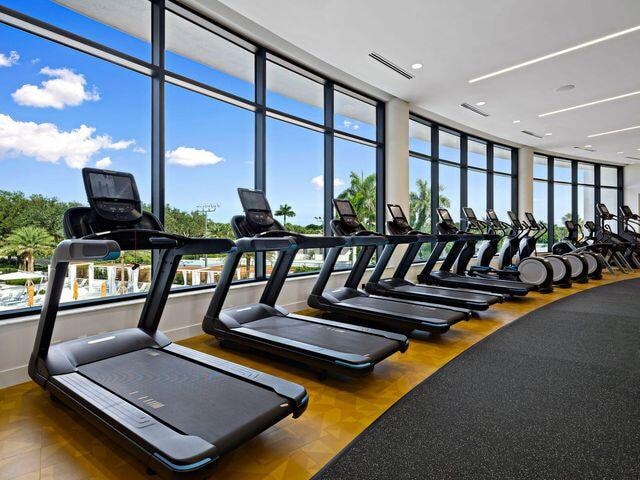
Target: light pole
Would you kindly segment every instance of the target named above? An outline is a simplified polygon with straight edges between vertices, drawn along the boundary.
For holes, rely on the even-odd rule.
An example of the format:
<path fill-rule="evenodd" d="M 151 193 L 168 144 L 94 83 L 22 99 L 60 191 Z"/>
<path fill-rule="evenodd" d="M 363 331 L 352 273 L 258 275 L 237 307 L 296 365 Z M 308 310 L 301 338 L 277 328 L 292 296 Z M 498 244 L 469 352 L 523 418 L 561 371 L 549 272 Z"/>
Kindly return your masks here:
<path fill-rule="evenodd" d="M 219 208 L 219 204 L 203 204 L 197 206 L 196 212 L 203 213 L 205 218 L 204 229 L 204 237 L 208 237 L 208 213 L 215 212 Z M 205 262 L 204 266 L 207 267 L 208 263 L 208 255 L 205 254 Z"/>

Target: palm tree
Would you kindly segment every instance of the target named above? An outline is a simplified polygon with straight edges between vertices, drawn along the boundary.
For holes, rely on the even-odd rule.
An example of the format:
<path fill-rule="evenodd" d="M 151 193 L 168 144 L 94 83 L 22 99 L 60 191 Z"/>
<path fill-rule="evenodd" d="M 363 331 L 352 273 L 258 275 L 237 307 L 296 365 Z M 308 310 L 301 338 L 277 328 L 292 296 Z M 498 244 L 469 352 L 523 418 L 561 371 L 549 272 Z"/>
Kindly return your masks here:
<path fill-rule="evenodd" d="M 374 173 L 366 176 L 362 173 L 360 175 L 352 171 L 350 174 L 350 183 L 349 187 L 339 194 L 338 199 L 351 201 L 360 222 L 368 229 L 375 230 L 376 206 L 376 177 Z"/>
<path fill-rule="evenodd" d="M 431 189 L 427 181 L 419 178 L 416 182 L 416 190 L 410 192 L 410 224 L 417 230 L 422 230 L 430 227 L 431 217 Z M 450 208 L 450 200 L 444 195 L 439 193 L 439 207 Z M 439 192 L 444 191 L 444 186 L 439 185 Z"/>
<path fill-rule="evenodd" d="M 32 226 L 25 226 L 16 229 L 4 239 L 4 245 L 0 250 L 5 254 L 16 254 L 22 258 L 24 269 L 30 272 L 34 272 L 35 266 L 35 259 L 37 255 L 46 255 L 50 254 L 54 245 L 55 241 L 54 237 L 47 232 L 44 228 Z"/>
<path fill-rule="evenodd" d="M 286 229 L 286 223 L 287 217 L 291 218 L 296 216 L 296 215 L 291 206 L 287 204 L 282 204 L 284 205 L 280 205 L 278 209 L 275 213 L 275 215 L 284 217 L 283 218 L 283 225 Z"/>

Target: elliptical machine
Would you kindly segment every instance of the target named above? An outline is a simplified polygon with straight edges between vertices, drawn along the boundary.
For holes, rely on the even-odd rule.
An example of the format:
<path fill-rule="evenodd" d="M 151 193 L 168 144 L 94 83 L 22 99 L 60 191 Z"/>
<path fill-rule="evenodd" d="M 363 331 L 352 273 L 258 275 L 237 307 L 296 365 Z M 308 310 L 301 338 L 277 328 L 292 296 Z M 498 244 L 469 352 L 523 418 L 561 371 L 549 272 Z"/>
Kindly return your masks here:
<path fill-rule="evenodd" d="M 635 269 L 640 268 L 640 243 L 632 240 L 622 235 L 617 234 L 613 232 L 609 225 L 605 224 L 607 220 L 618 220 L 617 216 L 610 212 L 604 203 L 598 203 L 596 206 L 600 219 L 600 228 L 599 233 L 602 239 L 609 242 L 614 243 L 619 245 L 619 250 L 631 269 Z"/>
<path fill-rule="evenodd" d="M 606 267 L 610 273 L 615 274 L 612 268 L 606 260 L 601 251 L 602 246 L 596 244 L 592 245 L 586 243 L 582 228 L 579 224 L 575 224 L 572 220 L 565 220 L 565 226 L 567 229 L 567 236 L 552 246 L 552 252 L 556 255 L 572 255 L 578 253 L 584 255 L 588 263 L 588 274 L 590 279 L 602 279 L 602 268 Z"/>
<path fill-rule="evenodd" d="M 527 234 L 521 250 L 521 255 L 532 255 L 536 253 L 536 247 L 538 240 L 548 233 L 548 229 L 546 224 L 537 221 L 531 212 L 524 212 L 528 222 L 521 222 L 526 230 L 527 228 Z M 571 280 L 580 283 L 587 283 L 589 279 L 589 263 L 585 256 L 581 253 L 566 255 L 545 255 L 545 258 L 553 257 L 557 257 L 566 261 L 570 267 Z"/>
<path fill-rule="evenodd" d="M 463 211 L 469 225 L 468 232 L 482 234 L 483 242 L 479 248 L 477 255 L 477 264 L 469 268 L 467 266 L 475 250 L 475 242 L 468 242 L 458 258 L 458 269 L 467 268 L 468 275 L 496 277 L 503 279 L 515 280 L 536 285 L 539 292 L 545 293 L 553 291 L 553 268 L 547 260 L 533 257 L 525 259 L 516 265 L 511 262 L 499 263 L 498 268 L 494 268 L 490 264 L 498 249 L 499 243 L 502 237 L 507 237 L 506 230 L 498 219 L 493 210 L 486 210 L 490 220 L 489 223 L 479 220 L 471 208 L 465 207 Z M 491 215 L 496 219 L 497 223 L 492 220 Z M 509 243 L 508 237 L 504 243 Z"/>

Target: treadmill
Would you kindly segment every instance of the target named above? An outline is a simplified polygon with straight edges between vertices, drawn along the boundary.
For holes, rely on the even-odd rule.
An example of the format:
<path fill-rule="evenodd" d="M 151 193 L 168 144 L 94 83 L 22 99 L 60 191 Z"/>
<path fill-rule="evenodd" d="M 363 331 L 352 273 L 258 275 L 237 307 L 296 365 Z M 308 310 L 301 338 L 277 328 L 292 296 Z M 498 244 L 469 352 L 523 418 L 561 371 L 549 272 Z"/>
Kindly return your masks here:
<path fill-rule="evenodd" d="M 416 285 L 405 278 L 421 248 L 426 243 L 435 243 L 436 236 L 412 230 L 400 205 L 387 204 L 392 220 L 387 222 L 387 229 L 390 234 L 386 236 L 388 242 L 378 260 L 373 272 L 364 289 L 372 294 L 411 300 L 423 301 L 466 308 L 473 310 L 486 310 L 492 305 L 503 301 L 504 297 L 500 294 L 438 286 Z M 394 252 L 400 244 L 406 244 L 407 248 L 395 270 L 391 278 L 382 278 Z"/>
<path fill-rule="evenodd" d="M 233 216 L 231 222 L 232 228 L 237 238 L 236 249 L 227 256 L 226 262 L 203 322 L 203 330 L 227 344 L 234 344 L 291 359 L 311 367 L 323 377 L 330 371 L 354 376 L 371 372 L 376 364 L 394 353 L 408 349 L 408 338 L 402 335 L 336 321 L 293 314 L 275 304 L 298 252 L 305 248 L 328 248 L 344 244 L 344 239 L 338 237 L 308 236 L 286 231 L 274 217 L 266 197 L 262 191 L 239 188 L 238 191 L 245 215 Z M 278 256 L 258 303 L 236 306 L 223 309 L 224 302 L 242 255 L 257 252 L 278 251 Z"/>
<path fill-rule="evenodd" d="M 101 429 L 144 462 L 148 470 L 170 478 L 208 474 L 221 456 L 292 414 L 298 418 L 306 409 L 308 397 L 304 388 L 297 384 L 172 343 L 158 328 L 177 268 L 183 255 L 223 253 L 234 250 L 234 243 L 227 239 L 190 238 L 165 232 L 159 220 L 153 214 L 141 211 L 141 203 L 133 176 L 129 174 L 85 168 L 83 174 L 90 207 L 74 207 L 65 212 L 63 223 L 67 238 L 58 245 L 52 259 L 50 278 L 29 365 L 29 376 L 44 389 L 74 410 L 78 415 Z M 50 345 L 69 263 L 81 262 L 114 261 L 124 250 L 153 249 L 160 252 L 151 284 L 137 327 L 103 333 Z"/>
<path fill-rule="evenodd" d="M 440 221 L 437 226 L 439 231 L 438 240 L 422 271 L 418 276 L 419 282 L 431 285 L 438 285 L 461 288 L 467 288 L 498 293 L 513 296 L 525 296 L 530 292 L 536 290 L 536 286 L 517 281 L 476 277 L 459 274 L 451 271 L 460 253 L 468 242 L 476 242 L 482 239 L 482 236 L 469 234 L 458 230 L 447 208 L 437 208 Z M 451 243 L 451 247 L 438 270 L 434 269 L 446 246 Z"/>
<path fill-rule="evenodd" d="M 462 320 L 467 320 L 471 314 L 471 310 L 453 307 L 438 306 L 420 301 L 404 300 L 376 295 L 372 295 L 358 288 L 377 248 L 386 244 L 388 239 L 377 233 L 366 230 L 358 220 L 350 201 L 334 199 L 333 202 L 339 217 L 330 223 L 334 234 L 344 237 L 344 244 L 332 247 L 329 251 L 316 283 L 308 299 L 308 305 L 332 315 L 349 316 L 359 321 L 376 324 L 385 329 L 407 333 L 417 330 L 440 334 L 449 330 L 452 325 Z M 342 250 L 348 247 L 360 247 L 360 251 L 343 287 L 335 288 L 326 288 Z"/>

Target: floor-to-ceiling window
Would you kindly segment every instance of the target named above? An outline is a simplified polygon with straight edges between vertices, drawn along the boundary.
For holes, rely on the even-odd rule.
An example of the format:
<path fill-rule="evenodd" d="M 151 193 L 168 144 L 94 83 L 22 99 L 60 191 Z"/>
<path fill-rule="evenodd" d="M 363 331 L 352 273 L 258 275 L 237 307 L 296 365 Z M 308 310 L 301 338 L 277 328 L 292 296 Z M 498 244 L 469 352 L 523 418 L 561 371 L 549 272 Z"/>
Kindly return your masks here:
<path fill-rule="evenodd" d="M 42 303 L 50 257 L 56 242 L 62 238 L 61 215 L 68 206 L 86 203 L 79 169 L 87 165 L 134 173 L 146 208 L 165 222 L 166 230 L 193 236 L 232 237 L 229 219 L 242 211 L 236 190 L 239 186 L 265 190 L 276 216 L 288 229 L 311 235 L 329 232 L 333 196 L 351 199 L 367 228 L 378 230 L 382 227 L 384 104 L 275 54 L 174 2 L 153 2 L 146 0 L 122 0 L 105 9 L 102 1 L 63 2 L 7 0 L 0 7 L 0 94 L 7 100 L 0 103 L 0 317 L 31 312 Z M 65 286 L 64 302 L 89 302 L 145 292 L 151 280 L 151 252 L 127 252 L 118 262 L 75 266 Z M 215 284 L 221 271 L 224 255 L 184 257 L 174 285 L 187 288 Z M 272 255 L 245 258 L 236 280 L 263 279 L 271 272 Z M 291 274 L 318 270 L 322 260 L 322 251 L 302 251 L 295 260 Z"/>
<path fill-rule="evenodd" d="M 622 167 L 604 165 L 535 154 L 533 172 L 534 178 L 534 216 L 550 224 L 550 233 L 548 238 L 541 238 L 538 246 L 540 251 L 550 248 L 554 243 L 563 239 L 567 234 L 565 223 L 569 219 L 582 225 L 587 221 L 599 222 L 595 205 L 599 202 L 605 203 L 612 213 L 617 214 L 623 191 L 622 174 Z M 619 226 L 616 221 L 609 221 L 605 223 L 615 232 Z"/>

